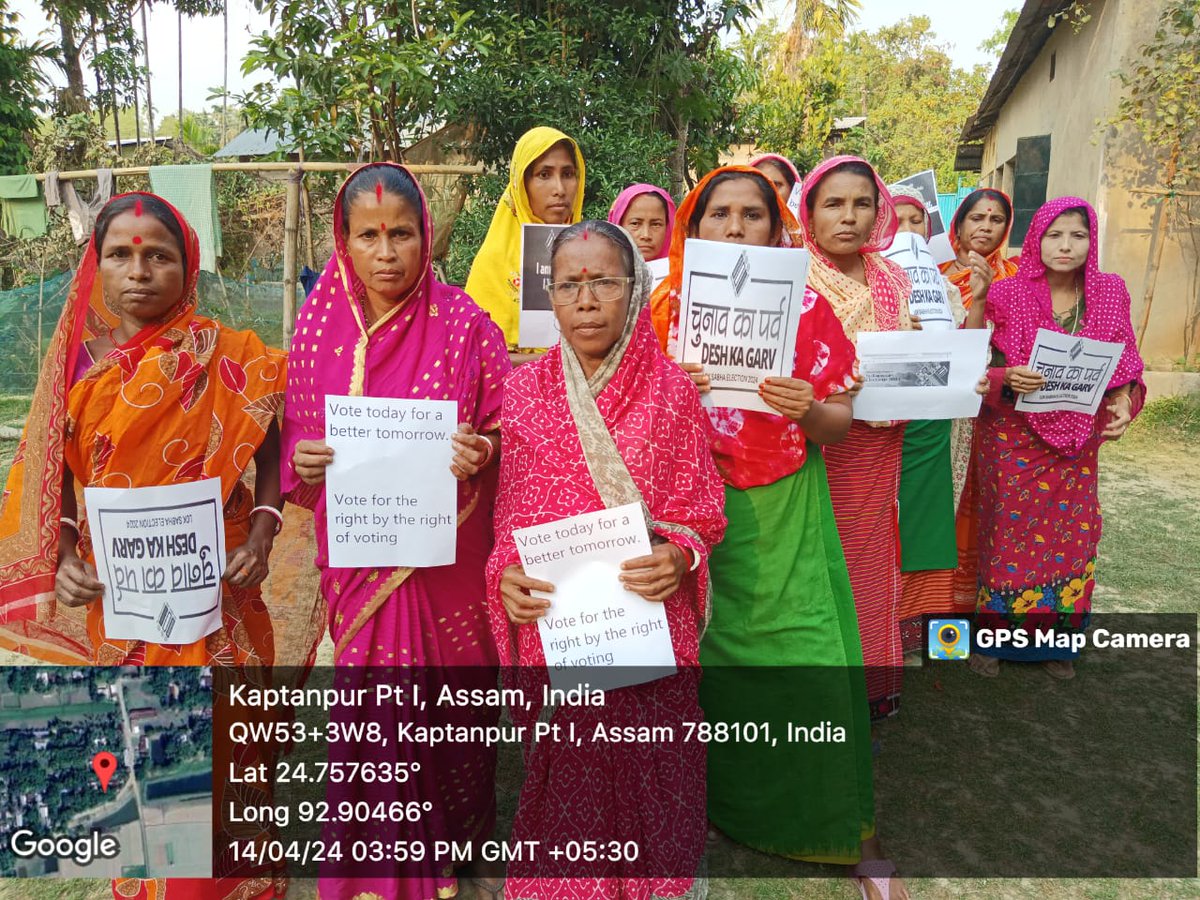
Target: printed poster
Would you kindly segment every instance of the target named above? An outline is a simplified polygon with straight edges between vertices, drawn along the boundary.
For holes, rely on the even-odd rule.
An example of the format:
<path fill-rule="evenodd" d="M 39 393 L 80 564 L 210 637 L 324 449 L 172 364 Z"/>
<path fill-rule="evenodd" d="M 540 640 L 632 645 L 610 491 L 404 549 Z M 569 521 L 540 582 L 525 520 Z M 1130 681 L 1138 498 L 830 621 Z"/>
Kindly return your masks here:
<path fill-rule="evenodd" d="M 1038 331 L 1028 367 L 1045 375 L 1046 384 L 1042 389 L 1018 397 L 1015 408 L 1024 412 L 1072 411 L 1095 415 L 1125 347 L 1124 343 L 1099 341 L 1042 328 Z"/>
<path fill-rule="evenodd" d="M 110 638 L 185 645 L 202 639 L 221 627 L 221 579 L 226 563 L 223 505 L 220 478 L 171 485 L 128 489 L 85 487 L 84 500 L 91 527 L 98 579 L 106 586 L 102 597 L 105 632 Z"/>
<path fill-rule="evenodd" d="M 729 407 L 778 414 L 758 396 L 758 385 L 767 377 L 792 377 L 794 367 L 796 334 L 803 306 L 810 257 L 808 251 L 792 248 L 772 248 L 690 239 L 685 244 L 679 333 L 678 362 L 701 364 L 709 377 L 712 391 L 700 396 L 704 405 Z"/>

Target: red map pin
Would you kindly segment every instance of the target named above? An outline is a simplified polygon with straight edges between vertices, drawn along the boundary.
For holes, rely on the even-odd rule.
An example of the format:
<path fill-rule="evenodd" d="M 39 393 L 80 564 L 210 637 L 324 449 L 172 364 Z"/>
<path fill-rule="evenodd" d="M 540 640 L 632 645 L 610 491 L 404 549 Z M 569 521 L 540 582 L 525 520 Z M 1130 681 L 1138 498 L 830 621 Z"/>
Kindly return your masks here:
<path fill-rule="evenodd" d="M 104 792 L 106 792 L 111 779 L 115 771 L 117 763 L 116 757 L 110 752 L 102 751 L 94 755 L 92 762 L 92 767 L 99 781 Z"/>

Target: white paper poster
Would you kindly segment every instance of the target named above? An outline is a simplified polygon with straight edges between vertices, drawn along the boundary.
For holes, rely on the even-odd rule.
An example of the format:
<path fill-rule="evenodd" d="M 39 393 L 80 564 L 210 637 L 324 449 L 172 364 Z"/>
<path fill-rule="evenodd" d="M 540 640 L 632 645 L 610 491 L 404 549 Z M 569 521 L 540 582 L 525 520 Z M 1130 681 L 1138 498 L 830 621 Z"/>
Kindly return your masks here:
<path fill-rule="evenodd" d="M 684 363 L 700 363 L 710 378 L 711 392 L 700 395 L 705 406 L 721 406 L 778 414 L 758 396 L 758 386 L 766 377 L 791 377 L 794 369 L 796 333 L 803 305 L 810 256 L 806 250 L 762 247 L 689 239 L 685 244 L 677 361 Z"/>
<path fill-rule="evenodd" d="M 183 645 L 200 640 L 221 627 L 220 582 L 226 563 L 221 479 L 204 480 L 166 486 L 122 489 L 85 487 L 84 500 L 92 533 L 98 578 L 105 586 L 102 600 L 105 632 L 111 638 Z"/>
<path fill-rule="evenodd" d="M 869 421 L 954 419 L 977 416 L 982 398 L 976 391 L 976 385 L 986 370 L 990 333 L 985 329 L 957 329 L 950 331 L 859 332 L 856 345 L 865 385 L 853 402 L 854 418 Z"/>
<path fill-rule="evenodd" d="M 939 265 L 950 261 L 956 258 L 950 243 L 946 227 L 941 216 L 935 175 L 932 169 L 901 179 L 898 184 L 907 185 L 921 192 L 927 215 L 930 220 L 930 229 L 929 248 L 935 263 Z"/>
<path fill-rule="evenodd" d="M 669 272 L 670 261 L 668 257 L 661 258 L 647 261 L 646 263 L 652 278 L 652 290 L 657 287 L 667 276 Z M 670 237 L 669 234 L 666 239 L 669 241 Z"/>
<path fill-rule="evenodd" d="M 798 181 L 793 185 L 786 203 L 787 208 L 791 211 L 794 217 L 799 221 L 800 217 L 800 208 L 803 189 L 803 181 Z"/>
<path fill-rule="evenodd" d="M 1028 367 L 1045 375 L 1046 385 L 1040 390 L 1022 395 L 1017 400 L 1015 409 L 1025 412 L 1071 411 L 1095 415 L 1126 345 L 1120 342 L 1103 342 L 1042 328 L 1038 331 Z"/>
<path fill-rule="evenodd" d="M 630 504 L 514 531 L 514 538 L 527 576 L 554 584 L 553 594 L 533 593 L 552 602 L 546 616 L 537 620 L 552 688 L 568 689 L 587 683 L 593 688 L 610 689 L 643 683 L 674 674 L 675 664 L 664 604 L 652 602 L 626 590 L 619 580 L 621 563 L 651 553 L 651 546 L 640 504 Z"/>
<path fill-rule="evenodd" d="M 956 328 L 946 289 L 945 282 L 931 255 L 927 244 L 921 236 L 906 232 L 897 234 L 890 248 L 882 255 L 906 270 L 912 285 L 909 303 L 911 313 L 919 317 L 922 330 L 948 330 Z"/>
<path fill-rule="evenodd" d="M 558 344 L 560 335 L 548 290 L 551 279 L 551 248 L 555 237 L 569 225 L 523 224 L 522 229 L 519 334 L 518 346 L 525 348 L 547 348 Z"/>
<path fill-rule="evenodd" d="M 326 396 L 326 442 L 334 451 L 334 460 L 325 473 L 330 565 L 336 567 L 427 567 L 454 563 L 456 550 L 457 482 L 449 469 L 454 455 L 451 437 L 457 429 L 457 402 L 445 400 L 410 400 L 369 397 Z"/>

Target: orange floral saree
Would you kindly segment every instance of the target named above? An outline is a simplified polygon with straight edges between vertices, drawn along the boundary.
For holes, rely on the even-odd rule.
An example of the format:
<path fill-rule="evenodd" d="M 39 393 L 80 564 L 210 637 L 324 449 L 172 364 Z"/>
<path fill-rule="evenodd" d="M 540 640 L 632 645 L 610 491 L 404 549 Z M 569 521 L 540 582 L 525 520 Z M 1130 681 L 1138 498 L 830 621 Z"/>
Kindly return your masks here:
<path fill-rule="evenodd" d="M 55 663 L 175 665 L 270 663 L 273 657 L 271 622 L 258 590 L 223 587 L 223 627 L 195 644 L 171 645 L 109 639 L 104 634 L 102 604 L 93 603 L 85 610 L 67 608 L 54 599 L 64 467 L 72 472 L 76 486 L 137 487 L 219 478 L 222 484 L 227 549 L 245 543 L 254 502 L 250 488 L 241 480 L 282 404 L 286 373 L 285 353 L 268 347 L 252 332 L 235 332 L 196 313 L 199 252 L 196 234 L 174 210 L 186 238 L 187 275 L 181 303 L 161 324 L 151 325 L 89 366 L 86 341 L 110 333 L 119 320 L 116 308 L 104 300 L 94 236 L 78 270 L 39 377 L 25 431 L 11 469 L 0 512 L 0 646 Z M 80 501 L 80 556 L 93 561 L 86 514 Z"/>

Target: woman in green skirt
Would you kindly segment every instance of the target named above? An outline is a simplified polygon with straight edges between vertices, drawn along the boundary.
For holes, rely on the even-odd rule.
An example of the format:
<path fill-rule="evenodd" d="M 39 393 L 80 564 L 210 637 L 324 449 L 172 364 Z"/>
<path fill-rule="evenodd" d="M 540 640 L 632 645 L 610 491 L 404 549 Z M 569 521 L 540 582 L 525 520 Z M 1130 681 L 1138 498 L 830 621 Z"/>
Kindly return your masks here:
<path fill-rule="evenodd" d="M 855 351 L 827 300 L 806 288 L 799 325 L 792 378 L 767 378 L 759 387 L 760 396 L 777 414 L 710 407 L 711 449 L 724 480 L 729 528 L 710 559 L 714 611 L 701 645 L 701 699 L 707 721 L 719 729 L 723 724 L 756 723 L 738 739 L 714 740 L 708 744 L 708 810 L 711 823 L 737 842 L 778 855 L 818 862 L 853 865 L 865 897 L 907 895 L 876 840 L 869 729 L 862 653 L 852 592 L 835 522 L 820 445 L 843 439 L 851 423 L 850 397 L 855 387 Z M 688 237 L 759 246 L 800 247 L 799 227 L 766 178 L 754 169 L 730 166 L 709 173 L 682 202 L 671 241 L 669 274 L 652 298 L 652 318 L 664 350 L 677 357 L 684 243 Z M 702 394 L 709 389 L 708 378 L 698 365 L 685 365 Z M 763 722 L 776 742 L 764 740 Z"/>

